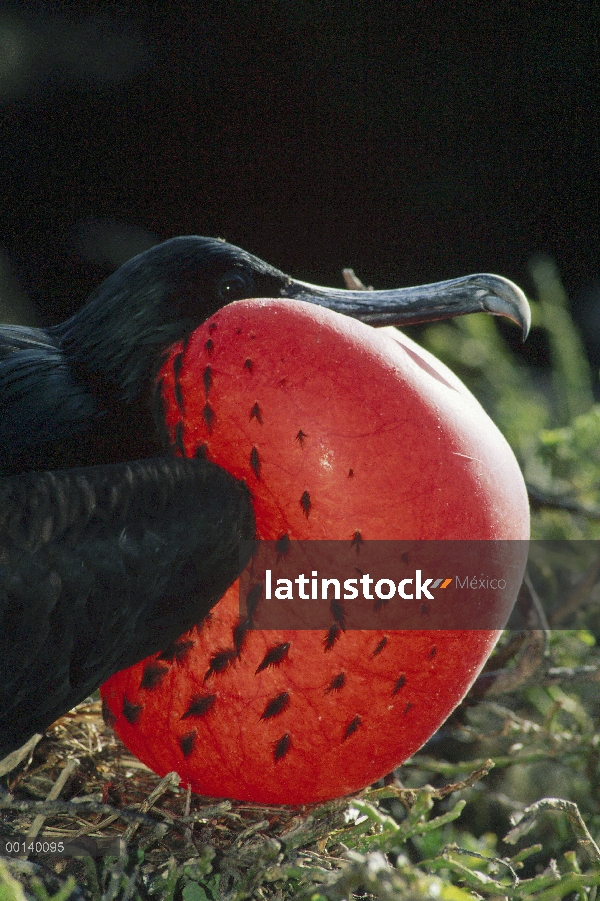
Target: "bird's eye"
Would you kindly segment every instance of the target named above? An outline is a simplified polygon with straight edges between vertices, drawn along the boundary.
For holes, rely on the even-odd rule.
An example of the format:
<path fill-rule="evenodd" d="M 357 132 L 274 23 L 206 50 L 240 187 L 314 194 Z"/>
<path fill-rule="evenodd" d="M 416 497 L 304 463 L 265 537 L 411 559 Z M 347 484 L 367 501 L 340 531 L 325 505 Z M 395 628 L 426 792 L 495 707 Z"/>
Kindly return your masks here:
<path fill-rule="evenodd" d="M 231 270 L 222 275 L 217 284 L 217 292 L 220 299 L 225 303 L 229 303 L 236 300 L 252 296 L 254 285 L 252 277 L 249 273 L 239 270 Z"/>

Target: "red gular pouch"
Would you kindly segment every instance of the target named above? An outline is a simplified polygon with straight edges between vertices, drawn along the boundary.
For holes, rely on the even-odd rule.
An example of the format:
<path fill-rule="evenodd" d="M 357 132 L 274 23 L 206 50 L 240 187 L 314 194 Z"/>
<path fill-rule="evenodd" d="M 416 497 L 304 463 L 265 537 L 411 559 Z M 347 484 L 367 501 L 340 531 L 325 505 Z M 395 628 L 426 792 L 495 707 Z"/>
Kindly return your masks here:
<path fill-rule="evenodd" d="M 350 564 L 365 573 L 371 542 L 441 542 L 453 551 L 422 564 L 409 556 L 389 578 L 397 585 L 405 579 L 441 579 L 434 596 L 449 577 L 464 612 L 460 621 L 450 614 L 430 628 L 420 605 L 407 629 L 390 615 L 390 604 L 365 599 L 370 616 L 350 622 L 342 600 L 338 609 L 329 598 L 313 608 L 306 623 L 266 620 L 273 628 L 255 629 L 266 598 L 250 600 L 236 582 L 204 621 L 168 649 L 109 679 L 101 689 L 107 715 L 127 747 L 161 776 L 174 769 L 199 794 L 268 803 L 307 804 L 358 791 L 400 765 L 434 733 L 466 694 L 491 652 L 515 600 L 524 571 L 529 525 L 528 495 L 517 463 L 505 439 L 466 387 L 438 360 L 393 328 L 376 329 L 321 307 L 296 301 L 243 300 L 219 310 L 183 344 L 174 345 L 160 372 L 168 433 L 176 452 L 188 457 L 201 453 L 247 483 L 252 494 L 259 538 L 285 548 L 299 542 L 346 543 Z M 464 589 L 464 577 L 489 580 L 487 589 Z M 309 555 L 303 573 L 330 576 Z M 481 544 L 475 558 L 460 559 L 463 547 Z M 417 585 L 404 583 L 406 595 Z M 385 578 L 385 559 L 378 571 Z"/>

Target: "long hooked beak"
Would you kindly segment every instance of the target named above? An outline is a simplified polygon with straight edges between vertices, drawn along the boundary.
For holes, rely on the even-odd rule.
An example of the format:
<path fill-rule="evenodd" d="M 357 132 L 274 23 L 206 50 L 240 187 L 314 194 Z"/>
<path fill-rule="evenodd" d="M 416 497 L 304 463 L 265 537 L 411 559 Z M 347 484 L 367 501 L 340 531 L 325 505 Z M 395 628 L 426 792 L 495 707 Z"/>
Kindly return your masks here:
<path fill-rule="evenodd" d="M 528 334 L 531 321 L 529 304 L 522 290 L 507 278 L 491 274 L 478 274 L 421 286 L 379 291 L 348 290 L 320 287 L 292 279 L 282 291 L 283 296 L 320 305 L 377 327 L 391 325 L 401 326 L 439 320 L 481 311 L 509 318 L 522 328 L 524 341 Z"/>

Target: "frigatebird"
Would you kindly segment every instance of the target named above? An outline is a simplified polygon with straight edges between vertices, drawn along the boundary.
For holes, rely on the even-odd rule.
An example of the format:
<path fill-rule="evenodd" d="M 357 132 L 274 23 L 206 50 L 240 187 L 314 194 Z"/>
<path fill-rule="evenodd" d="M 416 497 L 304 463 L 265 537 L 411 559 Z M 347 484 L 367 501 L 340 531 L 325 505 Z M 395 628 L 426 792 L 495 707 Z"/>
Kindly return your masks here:
<path fill-rule="evenodd" d="M 238 543 L 255 533 L 251 499 L 247 488 L 206 459 L 177 460 L 166 436 L 156 373 L 173 343 L 184 340 L 215 311 L 235 300 L 256 297 L 281 297 L 318 304 L 376 326 L 413 324 L 480 311 L 511 317 L 527 334 L 530 310 L 522 291 L 507 279 L 492 275 L 475 275 L 424 286 L 385 291 L 352 291 L 321 287 L 293 279 L 258 258 L 221 240 L 193 236 L 174 238 L 135 257 L 106 280 L 78 313 L 62 324 L 45 329 L 0 326 L 0 758 L 48 726 L 114 673 L 160 650 L 167 654 L 176 637 L 203 619 L 244 566 Z"/>

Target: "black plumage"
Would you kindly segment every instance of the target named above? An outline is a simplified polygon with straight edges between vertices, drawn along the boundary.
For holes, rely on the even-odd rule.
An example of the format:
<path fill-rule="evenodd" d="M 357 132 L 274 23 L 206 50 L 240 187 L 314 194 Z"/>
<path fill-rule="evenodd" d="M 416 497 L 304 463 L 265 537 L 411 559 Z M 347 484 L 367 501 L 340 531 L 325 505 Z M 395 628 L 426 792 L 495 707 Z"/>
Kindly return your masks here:
<path fill-rule="evenodd" d="M 46 727 L 97 688 L 108 676 L 162 649 L 204 617 L 237 575 L 245 560 L 240 560 L 240 539 L 254 537 L 254 521 L 249 492 L 235 479 L 207 460 L 157 459 L 130 463 L 6 477 L 0 483 L 0 758 Z"/>
<path fill-rule="evenodd" d="M 522 292 L 504 278 L 482 275 L 398 291 L 348 291 L 318 287 L 294 280 L 255 257 L 220 240 L 184 236 L 163 243 L 128 262 L 104 282 L 80 311 L 63 323 L 45 330 L 0 325 L 0 756 L 7 753 L 72 707 L 112 674 L 163 648 L 204 617 L 240 571 L 239 540 L 253 537 L 254 523 L 250 497 L 244 486 L 205 460 L 175 460 L 167 439 L 156 376 L 166 352 L 226 303 L 248 297 L 283 297 L 320 304 L 375 325 L 406 324 L 482 310 L 510 317 L 528 330 L 528 307 Z"/>

